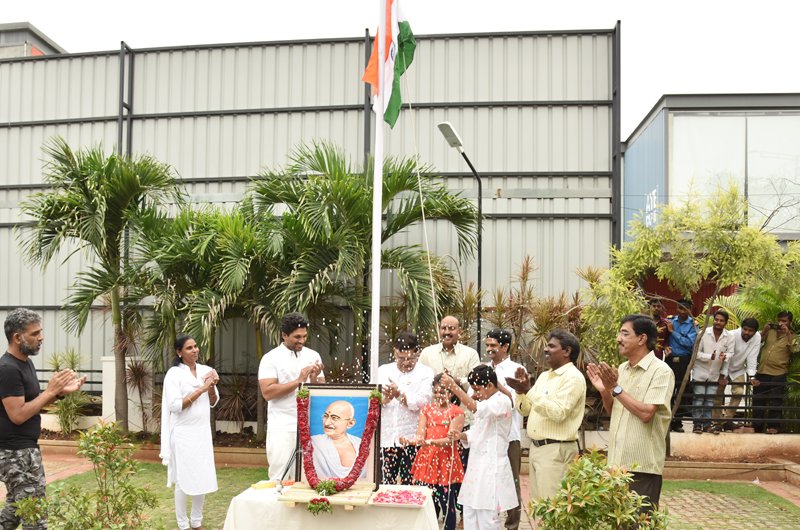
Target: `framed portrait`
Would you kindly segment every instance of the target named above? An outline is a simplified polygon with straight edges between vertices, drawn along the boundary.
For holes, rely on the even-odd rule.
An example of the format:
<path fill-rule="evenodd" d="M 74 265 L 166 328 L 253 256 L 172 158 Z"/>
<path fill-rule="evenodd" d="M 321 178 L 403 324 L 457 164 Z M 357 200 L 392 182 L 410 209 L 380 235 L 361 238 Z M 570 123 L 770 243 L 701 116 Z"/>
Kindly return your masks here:
<path fill-rule="evenodd" d="M 306 385 L 309 391 L 308 418 L 308 431 L 310 435 L 310 442 L 304 449 L 302 441 L 303 427 L 298 423 L 298 447 L 302 448 L 298 456 L 295 469 L 296 481 L 308 482 L 304 467 L 304 461 L 310 458 L 319 479 L 344 478 L 351 472 L 360 454 L 369 416 L 369 395 L 376 385 L 342 385 L 327 384 L 323 385 Z M 380 426 L 380 407 L 378 407 L 374 430 L 368 441 L 368 453 L 361 472 L 356 480 L 356 484 L 373 484 L 375 489 L 380 482 L 379 444 Z M 298 414 L 298 422 L 302 421 L 303 414 Z"/>

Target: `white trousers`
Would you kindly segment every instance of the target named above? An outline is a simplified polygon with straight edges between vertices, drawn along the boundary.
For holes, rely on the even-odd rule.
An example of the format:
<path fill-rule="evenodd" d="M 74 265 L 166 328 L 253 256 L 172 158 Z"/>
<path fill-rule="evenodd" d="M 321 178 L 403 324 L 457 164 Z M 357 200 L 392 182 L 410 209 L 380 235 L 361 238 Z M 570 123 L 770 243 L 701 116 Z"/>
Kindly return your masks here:
<path fill-rule="evenodd" d="M 177 523 L 180 530 L 185 530 L 190 528 L 196 528 L 202 526 L 202 521 L 204 501 L 205 495 L 200 495 L 188 496 L 175 484 L 174 491 L 175 507 Z M 191 508 L 191 520 L 187 515 L 187 497 L 191 498 L 192 507 Z"/>
<path fill-rule="evenodd" d="M 268 465 L 268 474 L 270 480 L 280 480 L 283 470 L 291 458 L 296 446 L 297 432 L 268 432 L 266 440 L 266 453 Z M 294 473 L 290 471 L 287 475 L 287 478 L 294 479 Z"/>
<path fill-rule="evenodd" d="M 500 530 L 500 516 L 498 511 L 492 510 L 474 509 L 465 505 L 463 507 L 463 514 L 464 530 Z"/>

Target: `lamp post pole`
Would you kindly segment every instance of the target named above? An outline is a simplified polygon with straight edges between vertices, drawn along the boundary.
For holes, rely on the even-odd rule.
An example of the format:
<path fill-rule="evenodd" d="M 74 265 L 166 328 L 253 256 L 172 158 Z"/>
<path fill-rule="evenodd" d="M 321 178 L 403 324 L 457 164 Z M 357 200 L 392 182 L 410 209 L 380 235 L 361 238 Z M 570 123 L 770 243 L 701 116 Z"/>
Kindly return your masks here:
<path fill-rule="evenodd" d="M 478 211 L 477 234 L 477 290 L 476 351 L 481 352 L 481 312 L 482 306 L 481 302 L 482 296 L 482 183 L 481 178 L 465 152 L 460 138 L 457 133 L 449 122 L 438 123 L 438 127 L 450 146 L 456 148 L 466 162 L 477 182 L 477 203 Z"/>

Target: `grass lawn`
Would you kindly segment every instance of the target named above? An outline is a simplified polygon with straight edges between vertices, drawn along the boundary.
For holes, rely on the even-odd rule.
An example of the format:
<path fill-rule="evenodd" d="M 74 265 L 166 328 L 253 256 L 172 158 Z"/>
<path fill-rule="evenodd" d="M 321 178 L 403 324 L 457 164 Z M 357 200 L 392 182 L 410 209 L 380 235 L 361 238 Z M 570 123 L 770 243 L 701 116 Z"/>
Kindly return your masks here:
<path fill-rule="evenodd" d="M 222 529 L 230 500 L 254 483 L 267 478 L 266 466 L 263 468 L 217 468 L 217 475 L 219 490 L 215 493 L 208 495 L 205 502 L 203 526 L 207 529 Z M 140 470 L 133 480 L 137 486 L 148 486 L 157 495 L 158 505 L 150 514 L 153 529 L 164 528 L 172 529 L 177 528 L 175 520 L 174 507 L 173 488 L 166 488 L 166 468 L 160 464 L 148 463 L 140 463 Z M 83 487 L 94 488 L 94 475 L 91 471 L 70 477 L 62 481 L 55 482 L 52 484 L 73 484 Z M 48 490 L 52 489 L 50 484 Z"/>
<path fill-rule="evenodd" d="M 669 510 L 670 518 L 669 530 L 703 530 L 709 528 L 764 528 L 792 530 L 799 528 L 800 508 L 791 502 L 756 485 L 748 482 L 721 482 L 687 480 L 683 481 L 664 481 L 660 504 Z"/>
<path fill-rule="evenodd" d="M 757 517 L 776 518 L 781 519 L 800 520 L 800 507 L 751 483 L 694 481 L 664 481 L 662 500 L 668 503 L 671 496 L 675 500 L 686 495 L 701 498 L 707 495 L 715 495 L 724 496 L 729 507 L 724 511 L 728 511 L 740 500 L 757 505 L 757 510 L 764 515 L 752 514 Z M 230 500 L 253 483 L 267 478 L 266 468 L 234 468 L 228 467 L 217 470 L 219 489 L 216 493 L 207 496 L 204 512 L 204 527 L 210 529 L 222 529 Z M 140 463 L 140 470 L 133 481 L 140 486 L 148 486 L 157 495 L 158 505 L 151 513 L 152 528 L 176 529 L 174 511 L 173 490 L 166 488 L 166 468 L 159 464 L 147 463 Z M 86 472 L 55 483 L 72 484 L 88 488 L 94 486 L 93 472 Z M 671 510 L 675 518 L 675 528 L 706 528 L 704 524 L 693 526 L 682 526 L 680 514 Z M 707 505 L 707 516 L 714 517 L 715 506 Z M 696 496 L 689 492 L 698 492 Z"/>

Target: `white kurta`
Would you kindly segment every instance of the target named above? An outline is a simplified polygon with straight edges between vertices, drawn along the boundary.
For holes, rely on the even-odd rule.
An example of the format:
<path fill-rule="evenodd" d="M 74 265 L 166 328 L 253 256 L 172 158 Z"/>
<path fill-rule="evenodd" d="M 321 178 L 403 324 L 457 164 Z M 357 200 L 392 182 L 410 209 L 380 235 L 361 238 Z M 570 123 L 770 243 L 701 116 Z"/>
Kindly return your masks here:
<path fill-rule="evenodd" d="M 512 404 L 509 398 L 498 391 L 487 400 L 477 402 L 477 407 L 472 428 L 466 432 L 467 442 L 462 444 L 470 449 L 469 461 L 458 499 L 459 504 L 478 510 L 506 511 L 519 505 L 508 455 L 508 437 L 512 422 Z"/>
<path fill-rule="evenodd" d="M 181 364 L 169 369 L 164 379 L 162 401 L 161 445 L 160 458 L 168 466 L 167 487 L 176 484 L 186 495 L 202 495 L 218 490 L 210 424 L 210 400 L 206 391 L 187 408 L 182 410 L 182 402 L 185 397 L 203 386 L 203 376 L 213 370 L 208 366 L 196 364 L 197 378 L 193 376 L 188 366 Z"/>
<path fill-rule="evenodd" d="M 311 437 L 313 449 L 313 461 L 317 475 L 321 478 L 344 478 L 350 473 L 352 466 L 349 467 L 341 465 L 339 454 L 331 438 L 326 434 L 319 434 Z M 361 438 L 346 433 L 347 438 L 353 447 L 357 457 L 361 442 Z M 362 478 L 366 477 L 366 464 L 359 475 Z"/>

